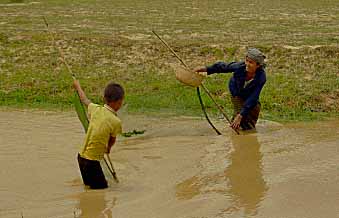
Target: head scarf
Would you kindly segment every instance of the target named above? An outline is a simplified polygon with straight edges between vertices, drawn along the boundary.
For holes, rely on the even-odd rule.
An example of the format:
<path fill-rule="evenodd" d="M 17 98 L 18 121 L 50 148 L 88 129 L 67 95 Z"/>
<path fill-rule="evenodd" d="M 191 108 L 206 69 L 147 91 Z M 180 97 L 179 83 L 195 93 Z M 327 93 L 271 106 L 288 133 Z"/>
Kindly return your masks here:
<path fill-rule="evenodd" d="M 249 48 L 247 52 L 246 58 L 247 57 L 253 60 L 260 65 L 263 66 L 265 65 L 265 62 L 264 61 L 266 57 L 265 56 L 261 51 L 255 48 Z"/>

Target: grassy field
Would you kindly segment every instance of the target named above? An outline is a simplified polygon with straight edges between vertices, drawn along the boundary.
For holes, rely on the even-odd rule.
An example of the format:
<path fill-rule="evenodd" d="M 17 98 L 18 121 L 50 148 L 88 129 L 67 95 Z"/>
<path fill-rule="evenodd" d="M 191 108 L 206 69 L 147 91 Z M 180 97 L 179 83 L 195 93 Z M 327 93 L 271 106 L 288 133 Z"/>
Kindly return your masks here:
<path fill-rule="evenodd" d="M 108 81 L 113 80 L 120 83 L 125 87 L 127 95 L 126 102 L 128 111 L 134 113 L 149 113 L 183 115 L 202 115 L 195 89 L 183 85 L 176 81 L 174 73 L 180 64 L 150 31 L 156 30 L 192 68 L 210 64 L 219 60 L 230 61 L 243 59 L 247 47 L 259 47 L 267 55 L 267 83 L 261 95 L 262 109 L 261 118 L 280 121 L 297 120 L 309 120 L 339 116 L 339 1 L 335 0 L 320 1 L 312 0 L 260 0 L 251 2 L 243 0 L 232 1 L 220 0 L 182 0 L 178 1 L 142 0 L 76 0 L 46 0 L 42 1 L 20 0 L 0 0 L 0 106 L 26 108 L 36 108 L 70 110 L 73 95 L 70 75 L 61 60 L 46 29 L 42 16 L 46 17 L 54 33 L 58 46 L 62 48 L 71 67 L 91 99 L 96 102 L 101 102 L 102 89 Z M 206 79 L 205 84 L 230 114 L 231 112 L 227 83 L 230 75 L 212 75 Z M 212 103 L 207 97 L 203 96 L 211 113 L 217 112 Z"/>

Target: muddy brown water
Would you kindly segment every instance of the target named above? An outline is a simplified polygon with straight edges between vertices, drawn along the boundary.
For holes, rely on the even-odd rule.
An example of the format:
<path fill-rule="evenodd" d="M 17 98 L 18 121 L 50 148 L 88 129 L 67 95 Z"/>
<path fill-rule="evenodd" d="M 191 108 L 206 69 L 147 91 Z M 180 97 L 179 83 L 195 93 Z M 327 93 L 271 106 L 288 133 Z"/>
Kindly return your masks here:
<path fill-rule="evenodd" d="M 286 125 L 265 121 L 259 122 L 257 131 L 237 136 L 229 128 L 223 128 L 223 136 L 216 136 L 204 119 L 186 117 L 162 118 L 122 115 L 125 131 L 146 129 L 146 133 L 142 136 L 127 138 L 119 138 L 110 155 L 120 180 L 119 184 L 114 183 L 109 176 L 110 188 L 98 191 L 86 189 L 82 184 L 76 160 L 76 154 L 84 136 L 81 126 L 74 113 L 64 113 L 33 111 L 0 111 L 0 218 L 45 218 L 49 217 L 68 218 L 80 217 L 85 218 L 149 218 L 256 217 L 313 218 L 326 217 L 339 217 L 339 130 L 339 121 L 333 121 L 290 124 Z M 223 123 L 219 121 L 217 126 L 222 127 Z"/>

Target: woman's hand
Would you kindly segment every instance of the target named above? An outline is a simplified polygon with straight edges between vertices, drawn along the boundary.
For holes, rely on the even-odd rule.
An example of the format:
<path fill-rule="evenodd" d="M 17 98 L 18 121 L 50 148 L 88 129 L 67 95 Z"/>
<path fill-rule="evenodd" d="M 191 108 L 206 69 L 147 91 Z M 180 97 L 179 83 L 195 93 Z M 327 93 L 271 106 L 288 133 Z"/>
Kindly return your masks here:
<path fill-rule="evenodd" d="M 200 68 L 195 68 L 193 71 L 198 74 L 202 76 L 207 76 L 207 71 L 206 67 L 198 67 Z"/>
<path fill-rule="evenodd" d="M 239 129 L 242 118 L 242 115 L 241 114 L 237 114 L 237 115 L 233 121 L 230 126 L 234 129 L 236 130 Z"/>

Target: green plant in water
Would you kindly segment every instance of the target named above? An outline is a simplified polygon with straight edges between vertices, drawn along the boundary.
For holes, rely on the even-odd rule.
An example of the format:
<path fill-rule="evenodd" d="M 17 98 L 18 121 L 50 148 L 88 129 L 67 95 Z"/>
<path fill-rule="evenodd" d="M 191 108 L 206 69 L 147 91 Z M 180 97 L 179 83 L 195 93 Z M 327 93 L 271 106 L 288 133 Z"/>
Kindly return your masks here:
<path fill-rule="evenodd" d="M 142 130 L 138 131 L 139 130 L 133 130 L 133 131 L 122 133 L 122 136 L 127 137 L 132 137 L 134 135 L 144 134 L 146 130 Z"/>

